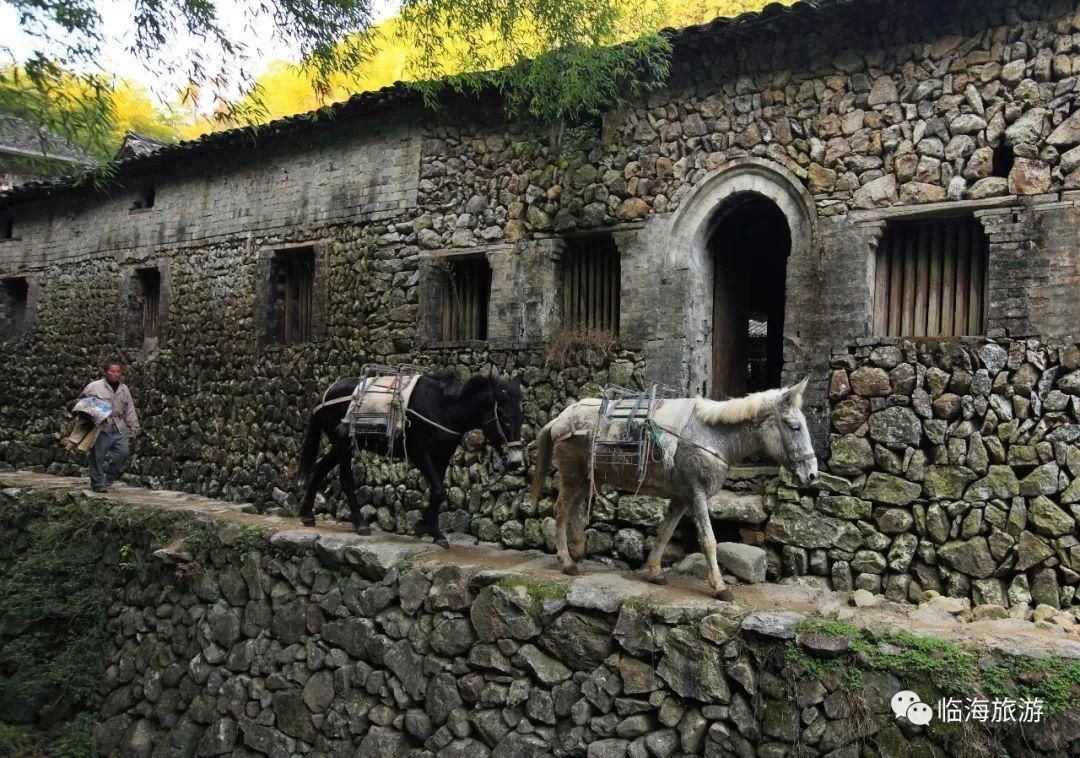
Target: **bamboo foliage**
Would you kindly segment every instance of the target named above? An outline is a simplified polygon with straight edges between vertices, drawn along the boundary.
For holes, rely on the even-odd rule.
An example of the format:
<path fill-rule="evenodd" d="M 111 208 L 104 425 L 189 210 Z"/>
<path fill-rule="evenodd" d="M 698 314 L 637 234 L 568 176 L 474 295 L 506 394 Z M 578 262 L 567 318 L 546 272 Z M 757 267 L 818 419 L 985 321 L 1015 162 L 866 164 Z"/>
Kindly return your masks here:
<path fill-rule="evenodd" d="M 875 290 L 875 334 L 886 336 L 931 337 L 977 335 L 985 332 L 988 247 L 984 231 L 976 219 L 968 217 L 890 223 L 877 249 Z"/>
<path fill-rule="evenodd" d="M 609 332 L 614 335 L 618 335 L 621 268 L 618 249 L 610 235 L 569 239 L 563 255 L 563 326 L 568 329 L 581 328 L 597 329 Z"/>

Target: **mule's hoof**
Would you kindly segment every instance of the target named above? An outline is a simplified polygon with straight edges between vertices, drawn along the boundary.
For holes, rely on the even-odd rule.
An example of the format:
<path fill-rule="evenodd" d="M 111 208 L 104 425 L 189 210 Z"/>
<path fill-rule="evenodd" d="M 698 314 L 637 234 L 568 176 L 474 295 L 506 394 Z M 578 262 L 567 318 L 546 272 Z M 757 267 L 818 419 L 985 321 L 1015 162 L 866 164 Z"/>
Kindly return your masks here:
<path fill-rule="evenodd" d="M 301 520 L 303 526 L 309 527 L 313 527 L 316 525 L 316 521 L 314 517 L 302 517 Z"/>
<path fill-rule="evenodd" d="M 574 576 L 578 576 L 580 572 L 578 567 L 575 563 L 563 568 L 562 571 L 565 575 Z"/>
<path fill-rule="evenodd" d="M 648 582 L 658 585 L 668 585 L 668 580 L 667 576 L 661 573 L 656 575 L 649 575 L 646 577 Z"/>
<path fill-rule="evenodd" d="M 450 549 L 450 545 L 446 537 L 441 534 L 433 539 L 434 544 L 444 549 L 448 550 Z"/>
<path fill-rule="evenodd" d="M 715 597 L 719 600 L 727 602 L 734 602 L 734 596 L 730 589 L 725 589 L 716 592 Z"/>
<path fill-rule="evenodd" d="M 356 534 L 363 536 L 368 536 L 372 534 L 372 528 L 368 525 L 359 525 L 354 528 Z"/>

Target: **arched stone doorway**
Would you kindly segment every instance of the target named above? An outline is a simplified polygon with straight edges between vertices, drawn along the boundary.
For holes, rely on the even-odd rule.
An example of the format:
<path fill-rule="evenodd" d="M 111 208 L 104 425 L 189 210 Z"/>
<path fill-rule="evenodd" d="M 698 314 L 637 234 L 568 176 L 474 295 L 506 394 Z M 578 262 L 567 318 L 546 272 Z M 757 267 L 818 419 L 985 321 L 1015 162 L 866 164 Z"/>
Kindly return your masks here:
<path fill-rule="evenodd" d="M 662 232 L 666 274 L 660 279 L 655 322 L 664 326 L 645 348 L 651 375 L 694 394 L 716 397 L 736 396 L 764 381 L 769 386 L 798 380 L 805 368 L 794 353 L 784 354 L 785 338 L 798 342 L 797 314 L 783 307 L 794 271 L 802 271 L 800 282 L 806 280 L 806 271 L 815 268 L 811 259 L 816 223 L 813 201 L 798 177 L 778 163 L 762 158 L 742 158 L 724 164 L 695 182 Z M 750 314 L 762 315 L 754 330 L 764 334 L 764 380 L 748 375 L 750 345 Z"/>
<path fill-rule="evenodd" d="M 785 215 L 771 199 L 756 192 L 742 192 L 724 201 L 713 218 L 707 245 L 713 262 L 712 367 L 708 393 L 715 398 L 731 397 L 779 386 L 782 377 L 787 259 L 791 251 L 791 232 Z"/>

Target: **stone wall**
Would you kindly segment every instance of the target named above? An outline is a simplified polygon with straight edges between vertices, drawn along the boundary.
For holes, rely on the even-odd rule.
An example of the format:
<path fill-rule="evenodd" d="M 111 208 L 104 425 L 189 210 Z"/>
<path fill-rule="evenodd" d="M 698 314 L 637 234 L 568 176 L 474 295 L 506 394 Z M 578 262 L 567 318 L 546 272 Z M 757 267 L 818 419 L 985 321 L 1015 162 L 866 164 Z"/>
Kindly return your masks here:
<path fill-rule="evenodd" d="M 822 493 L 802 495 L 787 487 L 778 487 L 766 535 L 781 546 L 774 556 L 783 573 L 819 575 L 837 589 L 863 589 L 896 600 L 918 601 L 925 590 L 1006 606 L 1033 603 L 1065 608 L 1074 605 L 1080 577 L 1080 531 L 1080 346 L 1073 343 L 1057 345 L 1034 340 L 960 342 L 867 340 L 858 347 L 834 353 L 830 380 L 832 445 Z"/>
<path fill-rule="evenodd" d="M 104 593 L 99 627 L 74 629 L 63 650 L 79 650 L 84 670 L 96 675 L 97 692 L 79 704 L 98 754 L 126 756 L 585 756 L 858 755 L 867 748 L 888 755 L 993 749 L 1029 756 L 1076 748 L 1075 661 L 1045 656 L 1078 648 L 1063 627 L 1015 620 L 959 625 L 948 614 L 924 616 L 943 635 L 965 634 L 966 645 L 911 634 L 922 622 L 902 615 L 883 616 L 876 627 L 860 628 L 840 598 L 809 590 L 776 588 L 775 597 L 750 595 L 736 603 L 718 603 L 701 594 L 704 584 L 663 592 L 637 580 L 601 573 L 566 582 L 553 571 L 536 570 L 532 554 L 456 546 L 454 559 L 411 540 L 381 541 L 340 532 L 276 531 L 219 503 L 170 505 L 164 493 L 153 495 L 163 506 L 139 506 L 137 494 L 118 494 L 119 502 L 50 490 L 5 489 L 0 496 L 0 580 L 6 604 L 39 590 L 41 581 L 70 582 L 62 567 L 42 561 L 54 536 L 89 527 L 100 550 L 94 592 Z M 1044 697 L 1041 721 L 974 730 L 953 723 L 918 727 L 894 719 L 889 702 L 900 689 L 913 689 L 929 704 L 944 696 Z M 0 680 L 5 686 L 0 712 L 8 721 L 33 722 L 43 711 L 22 709 L 10 664 L 33 629 L 0 627 Z M 46 667 L 58 650 L 43 653 L 37 664 Z M 63 682 L 51 694 L 62 702 Z M 982 678 L 991 667 L 1004 675 Z"/>
<path fill-rule="evenodd" d="M 1078 56 L 1076 4 L 1054 0 L 932 3 L 855 3 L 784 15 L 738 30 L 691 30 L 679 36 L 670 86 L 605 117 L 602 127 L 557 129 L 506 120 L 494 98 L 454 99 L 438 116 L 422 119 L 406 97 L 365 115 L 343 111 L 340 119 L 270 130 L 256 144 L 210 140 L 177 156 L 126 165 L 121 186 L 106 193 L 77 189 L 3 205 L 14 220 L 13 239 L 0 241 L 0 276 L 26 276 L 34 327 L 21 339 L 0 343 L 0 463 L 71 472 L 76 467 L 58 448 L 67 406 L 106 356 L 119 353 L 146 424 L 133 471 L 137 482 L 253 502 L 261 510 L 289 504 L 304 414 L 323 386 L 369 362 L 409 361 L 466 372 L 505 363 L 526 373 L 527 437 L 568 401 L 607 382 L 660 379 L 696 392 L 707 388 L 712 346 L 709 227 L 739 193 L 754 192 L 776 202 L 797 234 L 787 269 L 784 378 L 813 374 L 807 405 L 821 456 L 829 455 L 828 356 L 872 332 L 874 246 L 892 219 L 960 213 L 977 215 L 989 238 L 987 329 L 992 336 L 1063 338 L 1077 331 L 1080 260 L 1075 243 L 1078 159 L 1074 61 Z M 618 358 L 565 369 L 545 363 L 548 342 L 560 329 L 558 260 L 565 234 L 611 232 L 622 254 L 622 314 Z M 542 514 L 532 514 L 515 480 L 490 468 L 490 456 L 470 447 L 455 478 L 451 521 L 457 528 L 512 544 L 549 545 Z M 457 254 L 486 256 L 493 270 L 489 342 L 445 345 L 436 338 L 434 261 Z M 267 265 L 275 251 L 309 245 L 318 251 L 319 328 L 312 342 L 284 347 L 266 339 Z M 371 462 L 365 492 L 388 528 L 407 529 L 407 514 L 423 496 L 403 467 Z M 161 333 L 154 351 L 132 343 L 132 276 L 147 265 L 162 272 Z M 615 523 L 592 538 L 596 551 L 636 560 L 654 518 Z M 992 177 L 994 147 L 1011 147 L 1016 159 L 1011 176 Z M 150 179 L 157 187 L 153 209 L 129 210 L 135 193 Z M 485 492 L 499 493 L 502 505 L 479 501 Z"/>

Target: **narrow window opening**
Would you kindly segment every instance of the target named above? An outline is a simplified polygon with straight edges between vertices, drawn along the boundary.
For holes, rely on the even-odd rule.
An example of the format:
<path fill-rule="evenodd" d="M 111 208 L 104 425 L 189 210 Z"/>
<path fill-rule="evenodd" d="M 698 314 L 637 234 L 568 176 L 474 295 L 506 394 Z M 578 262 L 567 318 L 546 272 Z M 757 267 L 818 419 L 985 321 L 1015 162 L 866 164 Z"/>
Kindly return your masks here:
<path fill-rule="evenodd" d="M 886 336 L 924 337 L 977 336 L 985 333 L 986 325 L 988 246 L 985 233 L 977 218 L 965 217 L 888 223 L 876 255 L 875 314 L 875 334 Z"/>
<path fill-rule="evenodd" d="M 160 304 L 160 286 L 161 282 L 160 273 L 156 268 L 137 270 L 137 278 L 139 282 L 141 291 L 141 310 L 143 339 L 156 339 L 158 335 L 158 320 Z"/>
<path fill-rule="evenodd" d="M 269 334 L 272 341 L 282 344 L 289 345 L 310 341 L 312 336 L 314 284 L 314 251 L 310 247 L 296 250 L 279 251 L 274 254 L 271 265 L 269 308 Z"/>
<path fill-rule="evenodd" d="M 14 228 L 13 219 L 9 218 L 0 218 L 0 239 L 8 240 L 13 239 L 13 234 Z"/>
<path fill-rule="evenodd" d="M 490 266 L 484 257 L 454 258 L 443 265 L 446 286 L 443 297 L 442 337 L 444 341 L 486 340 L 488 328 L 488 304 L 490 296 L 492 274 Z"/>
<path fill-rule="evenodd" d="M 611 234 L 571 238 L 567 239 L 562 258 L 562 327 L 570 329 L 581 328 L 603 330 L 617 336 L 619 331 L 621 270 L 620 254 Z"/>
<path fill-rule="evenodd" d="M 3 280 L 2 296 L 3 336 L 8 339 L 20 336 L 26 331 L 27 321 L 29 286 L 27 280 L 21 277 L 12 277 Z"/>
<path fill-rule="evenodd" d="M 153 208 L 156 194 L 155 185 L 149 182 L 142 186 L 136 198 L 132 203 L 131 210 L 144 210 Z"/>
<path fill-rule="evenodd" d="M 1002 143 L 993 149 L 992 162 L 992 174 L 994 177 L 1007 178 L 1013 169 L 1015 158 L 1014 152 L 1012 147 Z"/>

